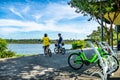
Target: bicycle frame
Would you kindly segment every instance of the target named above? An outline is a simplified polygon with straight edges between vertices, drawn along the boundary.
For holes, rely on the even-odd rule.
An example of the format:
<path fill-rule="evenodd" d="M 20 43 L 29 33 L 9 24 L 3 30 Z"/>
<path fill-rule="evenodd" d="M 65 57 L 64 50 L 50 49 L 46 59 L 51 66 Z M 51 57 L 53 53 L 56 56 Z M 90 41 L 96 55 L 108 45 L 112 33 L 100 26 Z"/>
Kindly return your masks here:
<path fill-rule="evenodd" d="M 87 58 L 84 52 L 81 52 L 80 57 L 81 57 L 83 61 L 88 61 L 90 63 L 94 63 L 96 61 L 97 57 L 96 53 L 95 56 L 94 54 L 92 58 Z"/>
<path fill-rule="evenodd" d="M 50 46 L 46 46 L 46 49 L 44 45 L 43 49 L 44 47 L 44 53 L 45 55 L 49 55 L 51 58 L 52 54 L 52 53 L 49 47 Z"/>
<path fill-rule="evenodd" d="M 75 63 L 79 63 L 80 56 L 81 57 L 83 61 L 87 61 L 91 64 L 92 63 L 94 63 L 98 61 L 97 57 L 98 59 L 98 55 L 96 54 L 94 54 L 91 58 L 87 58 L 83 50 L 81 48 L 81 52 L 79 52 L 79 56 L 77 58 L 76 56 L 76 61 L 79 61 L 77 62 Z M 104 54 L 107 54 L 103 52 L 101 48 L 101 47 L 98 46 L 98 49 L 97 49 L 101 56 L 104 57 Z M 74 52 L 73 54 L 75 54 Z M 77 52 L 76 54 L 78 54 Z"/>

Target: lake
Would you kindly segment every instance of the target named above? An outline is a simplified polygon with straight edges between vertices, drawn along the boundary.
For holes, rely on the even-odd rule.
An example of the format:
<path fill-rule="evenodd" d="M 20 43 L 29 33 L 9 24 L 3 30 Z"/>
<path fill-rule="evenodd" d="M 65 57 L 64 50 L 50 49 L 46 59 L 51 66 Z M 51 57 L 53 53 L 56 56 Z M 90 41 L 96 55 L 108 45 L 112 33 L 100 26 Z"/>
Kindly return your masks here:
<path fill-rule="evenodd" d="M 43 50 L 44 52 L 43 48 L 43 44 L 8 44 L 8 49 L 15 52 L 15 53 L 20 54 L 43 54 L 44 53 Z M 65 49 L 69 49 L 73 46 L 70 44 L 65 44 L 64 47 Z M 50 48 L 52 51 L 53 52 L 54 52 L 54 48 L 55 48 L 54 44 L 52 44 L 51 43 Z"/>

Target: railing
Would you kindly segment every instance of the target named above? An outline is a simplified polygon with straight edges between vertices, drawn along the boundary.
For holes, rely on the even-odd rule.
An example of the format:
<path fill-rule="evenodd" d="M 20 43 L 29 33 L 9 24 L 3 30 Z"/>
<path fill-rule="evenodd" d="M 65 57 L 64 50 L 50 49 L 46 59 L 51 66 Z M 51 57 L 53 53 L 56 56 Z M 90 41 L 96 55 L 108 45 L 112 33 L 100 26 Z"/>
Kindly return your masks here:
<path fill-rule="evenodd" d="M 87 41 L 89 45 L 92 47 L 98 56 L 98 58 L 100 62 L 101 68 L 102 71 L 99 70 L 94 71 L 90 76 L 93 76 L 93 75 L 98 74 L 101 77 L 102 80 L 107 80 L 108 77 L 108 75 L 111 75 L 112 73 L 115 70 L 115 68 L 113 64 L 115 64 L 113 59 L 112 59 L 113 58 L 113 55 L 108 55 L 105 58 L 104 57 L 101 57 L 100 53 L 98 52 L 97 48 L 95 48 L 95 46 L 92 43 L 91 41 Z M 112 50 L 112 49 L 111 49 Z M 112 52 L 113 52 L 113 51 Z"/>

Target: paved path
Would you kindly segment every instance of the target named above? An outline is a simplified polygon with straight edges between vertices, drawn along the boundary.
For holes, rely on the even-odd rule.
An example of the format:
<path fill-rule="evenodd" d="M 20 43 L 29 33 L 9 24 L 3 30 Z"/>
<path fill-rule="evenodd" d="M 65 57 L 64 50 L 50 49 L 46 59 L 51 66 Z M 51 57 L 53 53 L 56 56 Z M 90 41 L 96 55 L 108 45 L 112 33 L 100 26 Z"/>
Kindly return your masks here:
<path fill-rule="evenodd" d="M 56 54 L 55 54 L 51 57 L 41 55 L 37 55 L 24 57 L 8 59 L 1 59 L 0 62 L 0 80 L 94 80 L 98 79 L 99 80 L 99 77 L 95 76 L 89 77 L 90 74 L 96 69 L 94 65 L 94 64 L 89 66 L 85 66 L 81 69 L 77 71 L 76 71 L 72 69 L 68 66 L 67 60 L 69 53 L 64 54 L 66 55 Z M 120 80 L 120 68 L 119 71 L 116 73 L 115 74 L 117 78 L 114 80 Z M 85 52 L 90 54 L 86 54 L 90 56 L 90 55 L 93 55 L 89 53 L 93 53 L 93 51 L 92 50 L 88 50 Z M 113 78 L 112 78 L 108 80 L 113 80 Z"/>

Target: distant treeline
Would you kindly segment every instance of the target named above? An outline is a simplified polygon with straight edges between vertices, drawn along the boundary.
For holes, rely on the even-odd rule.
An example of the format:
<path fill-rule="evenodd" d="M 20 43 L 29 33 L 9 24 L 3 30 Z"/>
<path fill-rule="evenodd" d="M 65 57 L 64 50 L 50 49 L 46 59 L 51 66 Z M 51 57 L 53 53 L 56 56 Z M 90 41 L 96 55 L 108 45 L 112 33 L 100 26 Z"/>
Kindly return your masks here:
<path fill-rule="evenodd" d="M 42 42 L 42 40 L 40 39 L 7 39 L 5 40 L 9 43 L 16 44 L 29 44 L 29 43 L 33 44 L 37 44 Z"/>
<path fill-rule="evenodd" d="M 42 44 L 42 40 L 40 39 L 6 39 L 7 43 L 16 44 Z M 77 40 L 75 40 L 64 40 L 64 43 L 67 44 L 73 44 L 71 43 Z M 56 40 L 52 40 L 49 42 L 53 43 L 56 43 Z"/>

